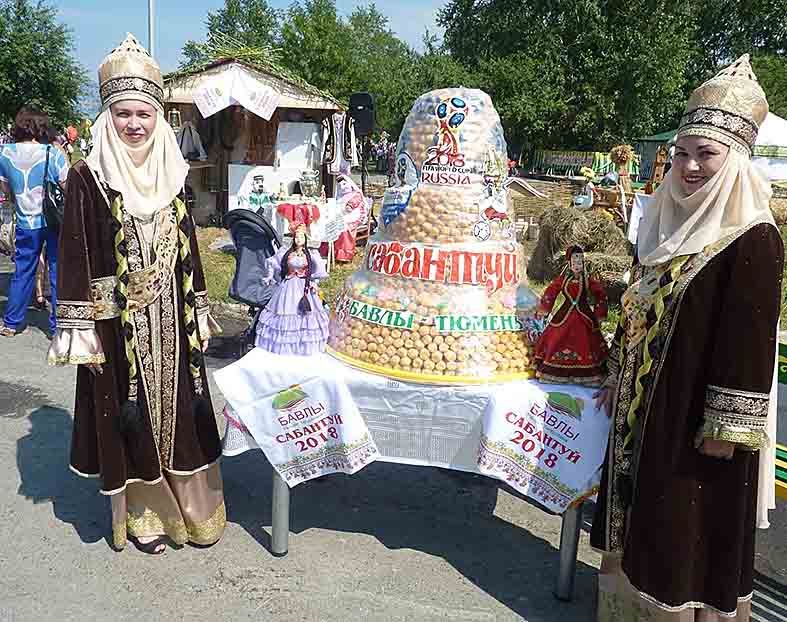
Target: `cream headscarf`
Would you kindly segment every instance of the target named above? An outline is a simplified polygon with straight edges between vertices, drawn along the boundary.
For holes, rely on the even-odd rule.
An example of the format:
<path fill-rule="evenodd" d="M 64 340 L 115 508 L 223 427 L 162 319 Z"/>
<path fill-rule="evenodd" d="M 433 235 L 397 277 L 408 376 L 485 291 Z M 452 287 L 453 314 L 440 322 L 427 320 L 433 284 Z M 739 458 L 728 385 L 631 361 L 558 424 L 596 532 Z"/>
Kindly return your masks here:
<path fill-rule="evenodd" d="M 769 183 L 752 163 L 749 157 L 734 149 L 730 149 L 727 158 L 719 171 L 698 190 L 688 197 L 683 196 L 680 180 L 673 169 L 669 171 L 644 214 L 640 227 L 637 245 L 639 261 L 644 265 L 655 265 L 667 262 L 678 256 L 697 253 L 709 245 L 751 225 L 760 222 L 768 222 L 775 224 L 769 205 L 772 191 Z"/>
<path fill-rule="evenodd" d="M 124 143 L 118 134 L 112 121 L 110 109 L 108 108 L 101 113 L 92 127 L 93 147 L 86 160 L 90 168 L 113 189 L 122 195 L 124 208 L 133 216 L 143 221 L 150 221 L 157 212 L 171 204 L 172 200 L 182 191 L 189 168 L 178 145 L 174 132 L 165 119 L 160 109 L 156 108 L 157 122 L 154 131 L 144 145 L 132 147 Z"/>

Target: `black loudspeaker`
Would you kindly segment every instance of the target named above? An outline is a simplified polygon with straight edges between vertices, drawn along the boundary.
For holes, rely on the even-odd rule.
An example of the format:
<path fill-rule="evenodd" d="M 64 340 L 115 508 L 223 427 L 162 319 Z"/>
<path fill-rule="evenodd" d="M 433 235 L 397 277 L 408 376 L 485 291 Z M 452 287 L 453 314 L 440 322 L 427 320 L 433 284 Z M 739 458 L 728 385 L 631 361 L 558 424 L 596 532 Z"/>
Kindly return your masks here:
<path fill-rule="evenodd" d="M 375 101 L 374 96 L 366 92 L 350 94 L 348 114 L 354 121 L 355 127 L 355 132 L 357 136 L 367 136 L 373 133 L 375 125 Z"/>

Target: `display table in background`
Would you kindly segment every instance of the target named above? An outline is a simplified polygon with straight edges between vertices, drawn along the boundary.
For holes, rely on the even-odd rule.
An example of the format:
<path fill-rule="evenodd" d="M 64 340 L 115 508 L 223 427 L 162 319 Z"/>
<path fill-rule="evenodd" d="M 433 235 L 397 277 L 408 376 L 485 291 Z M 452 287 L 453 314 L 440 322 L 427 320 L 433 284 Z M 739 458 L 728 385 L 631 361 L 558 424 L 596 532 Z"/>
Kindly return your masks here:
<path fill-rule="evenodd" d="M 249 416 L 248 405 L 267 395 L 319 377 L 346 384 L 380 453 L 378 460 L 393 463 L 439 467 L 480 474 L 491 474 L 563 516 L 560 552 L 561 558 L 556 597 L 566 600 L 571 599 L 581 519 L 582 494 L 589 492 L 603 457 L 609 421 L 594 409 L 589 388 L 540 385 L 533 381 L 519 381 L 502 385 L 440 386 L 406 383 L 359 371 L 325 354 L 308 358 L 276 356 L 256 348 L 242 359 L 215 373 L 216 382 L 233 411 L 246 412 L 246 416 L 273 417 L 276 413 L 255 412 Z M 288 549 L 289 517 L 289 487 L 274 470 L 272 521 L 272 554 L 285 555 Z M 573 468 L 575 461 L 583 469 L 581 485 L 566 486 L 539 468 L 539 461 L 528 460 L 522 446 L 533 456 L 541 455 L 550 464 L 561 461 Z M 224 442 L 224 455 L 235 455 L 259 447 L 250 434 L 228 424 Z M 547 396 L 560 403 L 544 406 L 547 400 Z M 580 445 L 569 446 L 572 436 Z M 498 434 L 497 443 L 488 436 Z M 547 453 L 539 452 L 539 441 Z M 538 429 L 539 421 L 548 433 Z"/>

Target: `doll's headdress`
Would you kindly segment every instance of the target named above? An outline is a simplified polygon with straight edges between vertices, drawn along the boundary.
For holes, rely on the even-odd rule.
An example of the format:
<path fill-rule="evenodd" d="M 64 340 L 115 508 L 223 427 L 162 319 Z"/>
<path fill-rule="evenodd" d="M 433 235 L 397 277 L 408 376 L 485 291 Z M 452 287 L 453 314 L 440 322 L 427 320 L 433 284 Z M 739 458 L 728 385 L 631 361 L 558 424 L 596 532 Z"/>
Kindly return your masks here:
<path fill-rule="evenodd" d="M 746 155 L 751 156 L 759 129 L 766 117 L 769 109 L 765 94 L 758 82 L 749 61 L 749 55 L 745 54 L 728 67 L 696 89 L 690 97 L 677 136 L 687 135 L 702 136 L 721 142 Z"/>
<path fill-rule="evenodd" d="M 103 111 L 117 101 L 132 99 L 147 102 L 164 112 L 164 95 L 162 75 L 158 64 L 132 34 L 128 34 L 125 40 L 105 58 L 98 70 L 100 95 Z"/>

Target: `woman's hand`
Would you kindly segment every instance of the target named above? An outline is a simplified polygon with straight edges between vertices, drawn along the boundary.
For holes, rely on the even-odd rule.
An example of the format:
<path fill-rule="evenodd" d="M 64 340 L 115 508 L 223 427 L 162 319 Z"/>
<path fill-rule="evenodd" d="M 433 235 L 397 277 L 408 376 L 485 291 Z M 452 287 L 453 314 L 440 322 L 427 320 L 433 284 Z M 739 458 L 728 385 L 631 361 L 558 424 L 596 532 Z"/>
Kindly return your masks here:
<path fill-rule="evenodd" d="M 103 374 L 103 369 L 101 365 L 102 364 L 91 364 L 93 363 L 85 365 L 88 369 L 94 376 Z"/>
<path fill-rule="evenodd" d="M 719 459 L 732 460 L 735 449 L 735 443 L 727 441 L 709 438 L 703 438 L 703 432 L 700 428 L 695 439 L 695 446 L 702 455 Z"/>
<path fill-rule="evenodd" d="M 603 410 L 609 419 L 612 415 L 612 406 L 615 390 L 613 387 L 601 387 L 593 396 L 597 410 Z"/>

